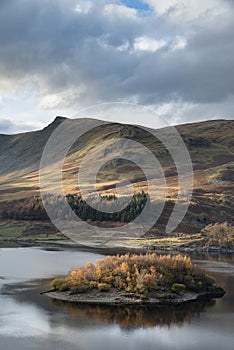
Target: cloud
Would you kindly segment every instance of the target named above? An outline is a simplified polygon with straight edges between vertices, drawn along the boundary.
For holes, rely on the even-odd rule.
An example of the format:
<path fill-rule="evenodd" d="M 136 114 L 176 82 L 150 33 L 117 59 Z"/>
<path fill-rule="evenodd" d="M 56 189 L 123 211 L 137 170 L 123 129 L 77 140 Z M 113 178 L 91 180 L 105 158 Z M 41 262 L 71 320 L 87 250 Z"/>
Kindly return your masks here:
<path fill-rule="evenodd" d="M 178 50 L 185 49 L 185 48 L 187 45 L 187 41 L 185 37 L 183 36 L 177 36 L 171 46 L 171 49 L 174 51 Z"/>
<path fill-rule="evenodd" d="M 179 110 L 187 117 L 177 117 L 187 121 L 196 119 L 194 109 L 198 111 L 215 111 L 214 106 L 219 106 L 220 116 L 230 115 L 230 99 L 234 94 L 233 68 L 234 44 L 233 2 L 226 0 L 190 0 L 186 2 L 181 0 L 149 0 L 132 2 L 115 0 L 79 0 L 45 0 L 35 1 L 1 0 L 0 8 L 0 95 L 9 94 L 21 89 L 22 84 L 29 82 L 37 96 L 38 108 L 46 111 L 71 110 L 101 102 L 116 101 L 132 101 L 147 105 L 153 106 L 161 112 L 165 106 L 185 106 Z"/>
<path fill-rule="evenodd" d="M 78 4 L 76 4 L 75 11 L 85 14 L 86 14 L 91 10 L 92 6 L 92 2 L 87 0 L 80 0 Z"/>
<path fill-rule="evenodd" d="M 167 44 L 165 40 L 158 40 L 146 37 L 141 36 L 136 38 L 133 45 L 136 52 L 137 51 L 144 51 L 155 52 L 166 46 L 166 44 Z"/>
<path fill-rule="evenodd" d="M 16 121 L 10 119 L 0 118 L 0 134 L 11 134 L 18 133 L 23 131 L 27 131 L 31 130 L 36 126 L 38 129 L 42 127 L 42 124 L 38 123 L 20 123 Z"/>
<path fill-rule="evenodd" d="M 121 20 L 122 21 L 124 19 L 136 20 L 137 18 L 137 10 L 132 8 L 127 7 L 123 5 L 111 4 L 109 4 L 104 6 L 103 11 L 104 16 L 105 16 L 116 19 L 116 18 Z"/>
<path fill-rule="evenodd" d="M 205 16 L 205 17 L 214 15 L 219 14 L 229 8 L 229 4 L 224 0 L 208 0 L 204 1 L 200 0 L 186 0 L 188 1 L 180 0 L 163 0 L 165 1 L 157 0 L 147 0 L 146 2 L 151 6 L 152 6 L 158 15 L 164 15 L 168 16 L 169 20 L 179 25 L 181 24 L 181 20 L 185 22 L 192 21 L 200 19 Z"/>

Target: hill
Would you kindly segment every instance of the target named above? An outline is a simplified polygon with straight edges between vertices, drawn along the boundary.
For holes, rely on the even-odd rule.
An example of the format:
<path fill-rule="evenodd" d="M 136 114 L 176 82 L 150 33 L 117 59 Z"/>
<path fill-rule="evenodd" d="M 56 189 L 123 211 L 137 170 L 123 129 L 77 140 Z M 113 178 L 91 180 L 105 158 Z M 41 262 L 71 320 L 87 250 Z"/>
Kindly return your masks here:
<path fill-rule="evenodd" d="M 218 222 L 227 222 L 233 225 L 234 165 L 234 120 L 217 120 L 202 122 L 176 126 L 184 141 L 189 151 L 192 161 L 195 176 L 193 195 L 189 210 L 181 225 L 177 228 L 177 232 L 198 232 L 208 224 Z M 173 160 L 165 147 L 145 130 L 133 125 L 126 125 L 114 123 L 106 123 L 106 125 L 89 131 L 74 144 L 65 161 L 63 171 L 64 181 L 67 194 L 77 192 L 77 170 L 83 158 L 94 146 L 99 145 L 99 151 L 103 152 L 103 161 L 104 165 L 99 172 L 97 180 L 97 187 L 101 194 L 107 194 L 114 193 L 116 184 L 126 178 L 134 184 L 136 191 L 147 190 L 146 180 L 141 170 L 131 162 L 118 158 L 118 150 L 112 149 L 111 143 L 119 137 L 121 137 L 137 141 L 150 149 L 161 163 L 166 177 L 168 189 L 166 206 L 155 228 L 151 233 L 162 233 L 172 210 L 176 199 L 178 187 L 176 170 Z M 42 153 L 47 141 L 52 133 L 65 118 L 57 117 L 52 123 L 42 130 L 14 135 L 0 135 L 0 211 L 6 211 L 18 203 L 40 195 L 38 173 Z M 109 151 L 114 160 L 105 162 L 106 155 Z M 82 128 L 87 122 L 85 118 L 78 120 Z M 170 131 L 166 128 L 159 131 L 166 134 L 170 137 Z M 53 163 L 48 171 L 53 174 Z M 152 171 L 151 177 L 156 176 Z"/>

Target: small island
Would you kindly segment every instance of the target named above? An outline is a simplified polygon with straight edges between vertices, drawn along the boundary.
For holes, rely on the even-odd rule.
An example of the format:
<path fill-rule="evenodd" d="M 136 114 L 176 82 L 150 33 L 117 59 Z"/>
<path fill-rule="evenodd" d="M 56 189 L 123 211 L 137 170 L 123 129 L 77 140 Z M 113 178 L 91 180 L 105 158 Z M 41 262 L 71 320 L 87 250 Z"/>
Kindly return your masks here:
<path fill-rule="evenodd" d="M 49 297 L 54 299 L 83 304 L 126 305 L 165 305 L 180 304 L 201 298 L 205 298 L 209 299 L 222 297 L 225 292 L 222 288 L 216 286 L 215 280 L 192 262 L 191 257 L 179 255 L 174 256 L 168 255 L 157 255 L 153 253 L 144 255 L 129 254 L 112 256 L 107 256 L 102 260 L 98 260 L 95 266 L 91 261 L 84 267 L 76 270 L 72 270 L 67 277 L 54 279 L 51 283 L 53 289 L 45 293 Z"/>

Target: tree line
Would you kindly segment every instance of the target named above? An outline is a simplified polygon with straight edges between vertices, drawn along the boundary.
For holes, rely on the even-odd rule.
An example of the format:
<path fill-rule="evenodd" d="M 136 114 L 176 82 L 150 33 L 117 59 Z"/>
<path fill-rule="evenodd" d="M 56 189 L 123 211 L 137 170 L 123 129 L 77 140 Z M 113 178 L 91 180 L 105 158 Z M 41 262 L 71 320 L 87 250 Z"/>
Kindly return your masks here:
<path fill-rule="evenodd" d="M 123 222 L 130 222 L 134 220 L 150 202 L 150 198 L 148 194 L 143 191 L 134 194 L 132 197 L 125 196 L 118 198 L 114 195 L 90 197 L 88 201 L 86 201 L 78 194 L 67 194 L 66 199 L 72 211 L 84 221 L 88 220 L 102 222 L 106 221 Z M 0 212 L 0 218 L 3 220 L 11 219 L 16 220 L 25 220 L 48 221 L 49 218 L 43 204 L 41 197 L 35 195 L 34 197 L 13 202 Z M 52 209 L 56 218 L 66 219 L 70 219 L 70 215 L 63 204 L 63 198 L 54 196 L 53 194 L 48 194 L 44 199 L 46 206 Z"/>

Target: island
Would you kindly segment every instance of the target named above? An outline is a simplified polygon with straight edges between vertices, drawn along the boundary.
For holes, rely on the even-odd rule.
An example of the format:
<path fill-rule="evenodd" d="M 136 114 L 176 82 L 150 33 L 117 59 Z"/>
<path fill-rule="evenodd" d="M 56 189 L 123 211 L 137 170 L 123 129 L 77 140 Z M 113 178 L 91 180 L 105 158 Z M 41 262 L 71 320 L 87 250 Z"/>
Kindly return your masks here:
<path fill-rule="evenodd" d="M 125 305 L 172 305 L 179 304 L 204 298 L 208 299 L 219 298 L 223 296 L 225 292 L 222 288 L 217 286 L 214 279 L 203 270 L 193 263 L 190 257 L 181 255 L 158 255 L 154 253 L 140 254 L 129 254 L 108 256 L 102 260 L 98 260 L 96 264 L 89 262 L 85 267 L 70 271 L 68 276 L 54 279 L 51 283 L 51 290 L 44 293 L 49 297 L 54 299 L 82 304 Z"/>

